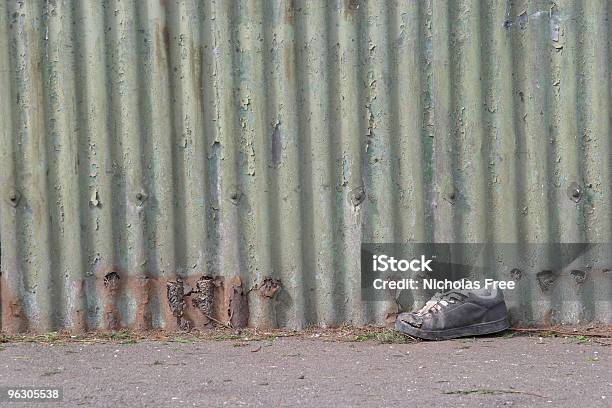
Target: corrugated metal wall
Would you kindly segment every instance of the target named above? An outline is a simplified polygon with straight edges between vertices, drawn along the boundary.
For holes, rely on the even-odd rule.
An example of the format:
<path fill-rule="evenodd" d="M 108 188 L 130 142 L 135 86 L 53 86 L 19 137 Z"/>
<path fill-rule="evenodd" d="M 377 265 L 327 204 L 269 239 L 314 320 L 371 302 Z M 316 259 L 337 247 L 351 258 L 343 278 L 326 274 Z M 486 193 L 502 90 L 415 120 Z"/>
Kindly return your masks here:
<path fill-rule="evenodd" d="M 394 302 L 362 303 L 360 299 L 359 260 L 361 242 L 612 242 L 612 194 L 610 1 L 580 1 L 281 1 L 123 1 L 1 0 L 0 5 L 0 90 L 1 330 L 8 331 L 34 330 L 203 326 L 211 317 L 238 325 L 303 327 L 309 324 L 380 323 L 395 310 Z M 541 293 L 532 274 L 511 300 L 514 319 L 534 322 L 612 320 L 610 256 L 596 262 L 587 278 L 602 301 L 592 302 L 588 291 L 569 312 L 553 308 L 555 295 Z M 558 294 L 572 289 L 559 284 Z"/>

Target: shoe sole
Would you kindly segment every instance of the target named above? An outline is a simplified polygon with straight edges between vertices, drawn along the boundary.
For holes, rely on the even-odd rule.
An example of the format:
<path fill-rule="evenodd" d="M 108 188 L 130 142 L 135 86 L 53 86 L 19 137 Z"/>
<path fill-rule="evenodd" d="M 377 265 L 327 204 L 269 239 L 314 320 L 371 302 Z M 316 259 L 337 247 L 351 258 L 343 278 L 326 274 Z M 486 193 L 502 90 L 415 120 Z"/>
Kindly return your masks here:
<path fill-rule="evenodd" d="M 416 337 L 427 340 L 445 340 L 463 337 L 468 337 L 489 334 L 503 331 L 509 328 L 507 317 L 496 321 L 481 323 L 464 327 L 453 328 L 451 329 L 431 331 L 426 330 L 422 330 L 402 321 L 399 319 L 396 320 L 396 330 L 414 337 Z"/>

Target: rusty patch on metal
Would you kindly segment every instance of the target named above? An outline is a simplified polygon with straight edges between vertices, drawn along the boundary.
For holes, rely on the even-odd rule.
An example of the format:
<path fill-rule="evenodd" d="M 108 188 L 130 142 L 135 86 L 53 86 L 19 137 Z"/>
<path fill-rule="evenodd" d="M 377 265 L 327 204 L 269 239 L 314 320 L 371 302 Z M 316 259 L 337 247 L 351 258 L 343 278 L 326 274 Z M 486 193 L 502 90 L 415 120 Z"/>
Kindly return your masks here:
<path fill-rule="evenodd" d="M 146 276 L 138 276 L 128 281 L 128 285 L 132 291 L 133 295 L 137 298 L 138 301 L 136 309 L 136 316 L 135 327 L 142 330 L 147 330 L 151 328 L 152 317 L 151 314 L 151 309 L 149 306 L 151 293 L 151 281 L 153 280 Z"/>
<path fill-rule="evenodd" d="M 282 287 L 280 279 L 274 279 L 271 277 L 266 277 L 260 285 L 256 285 L 252 288 L 262 297 L 272 299 L 275 295 Z"/>
<path fill-rule="evenodd" d="M 104 286 L 111 292 L 115 292 L 118 290 L 120 283 L 120 279 L 121 279 L 118 273 L 113 271 L 106 274 L 104 278 Z"/>
<path fill-rule="evenodd" d="M 400 312 L 400 306 L 397 302 L 397 301 L 390 305 L 387 309 L 387 310 L 385 314 L 385 325 L 388 327 L 394 327 L 396 319 Z"/>
<path fill-rule="evenodd" d="M 175 281 L 167 281 L 167 292 L 168 302 L 173 315 L 177 320 L 177 324 L 181 327 L 181 321 L 185 307 L 184 294 L 184 285 L 182 280 L 183 279 L 179 278 Z"/>
<path fill-rule="evenodd" d="M 249 314 L 249 309 L 247 293 L 244 288 L 242 280 L 240 277 L 236 276 L 228 280 L 227 284 L 225 286 L 225 306 L 224 310 L 226 311 L 229 324 L 233 327 L 240 328 L 248 326 Z"/>
<path fill-rule="evenodd" d="M 547 326 L 551 326 L 553 321 L 553 313 L 554 313 L 553 309 L 548 308 L 544 314 L 543 319 L 545 325 Z"/>
<path fill-rule="evenodd" d="M 175 317 L 177 326 L 184 330 L 189 330 L 192 326 L 188 320 L 184 318 L 184 314 L 186 303 L 184 299 L 185 293 L 185 286 L 183 281 L 180 277 L 175 281 L 170 281 L 166 282 L 168 303 L 173 316 Z"/>
<path fill-rule="evenodd" d="M 94 273 L 99 290 L 103 295 L 104 321 L 101 326 L 106 329 L 115 330 L 128 327 L 139 330 L 147 330 L 151 328 L 153 323 L 153 317 L 150 305 L 151 297 L 155 293 L 162 293 L 168 289 L 157 277 L 151 277 L 146 273 L 131 273 L 116 266 L 98 268 Z M 125 310 L 125 295 L 136 300 L 134 315 Z M 166 310 L 162 312 L 165 316 L 167 327 L 174 328 L 171 315 L 175 315 L 176 310 Z"/>
<path fill-rule="evenodd" d="M 511 270 L 510 273 L 511 276 L 514 281 L 519 281 L 522 277 L 523 274 L 521 270 L 517 268 L 515 268 Z"/>
<path fill-rule="evenodd" d="M 203 276 L 197 281 L 196 286 L 197 290 L 193 291 L 192 300 L 192 305 L 207 317 L 212 317 L 213 312 L 215 281 L 212 276 Z"/>
<path fill-rule="evenodd" d="M 116 330 L 120 328 L 121 324 L 121 319 L 119 309 L 117 303 L 118 294 L 121 292 L 121 284 L 122 286 L 121 277 L 122 274 L 118 269 L 113 267 L 108 270 L 108 272 L 104 273 L 103 284 L 105 290 L 104 293 L 104 318 L 106 322 L 106 327 L 111 330 Z"/>
<path fill-rule="evenodd" d="M 0 302 L 1 300 L 0 310 L 2 314 L 0 315 L 1 331 L 9 333 L 17 333 L 25 331 L 27 327 L 25 319 L 28 316 L 24 316 L 22 303 L 19 297 L 14 295 L 9 289 L 8 284 L 6 280 L 2 280 L 0 288 Z"/>
<path fill-rule="evenodd" d="M 548 292 L 553 286 L 558 275 L 558 273 L 550 270 L 545 270 L 540 272 L 536 274 L 538 282 L 542 292 Z"/>
<path fill-rule="evenodd" d="M 265 277 L 261 282 L 253 285 L 249 291 L 249 307 L 252 307 L 260 312 L 255 321 L 249 322 L 257 327 L 269 329 L 278 327 L 278 323 L 276 315 L 276 305 L 274 299 L 275 296 L 282 287 L 280 280 L 269 277 Z"/>
<path fill-rule="evenodd" d="M 586 279 L 586 272 L 581 270 L 572 270 L 570 273 L 570 275 L 574 278 L 575 282 L 579 284 L 583 283 Z"/>
<path fill-rule="evenodd" d="M 239 299 L 233 292 L 240 293 L 242 285 L 239 278 L 232 278 L 229 285 L 225 285 L 223 277 L 205 275 L 198 278 L 189 277 L 168 282 L 168 302 L 180 328 L 184 330 L 188 330 L 197 326 L 209 327 L 215 324 L 228 325 L 235 327 L 245 327 L 248 322 L 248 304 L 235 299 Z"/>

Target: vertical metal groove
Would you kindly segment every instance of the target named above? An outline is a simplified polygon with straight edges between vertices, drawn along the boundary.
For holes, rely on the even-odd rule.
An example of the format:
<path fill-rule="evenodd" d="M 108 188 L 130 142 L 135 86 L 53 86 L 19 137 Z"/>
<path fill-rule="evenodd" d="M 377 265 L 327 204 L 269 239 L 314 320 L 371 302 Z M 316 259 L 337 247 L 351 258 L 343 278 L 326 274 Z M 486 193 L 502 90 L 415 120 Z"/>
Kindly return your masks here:
<path fill-rule="evenodd" d="M 42 13 L 37 2 L 17 3 L 12 13 L 17 13 L 18 29 L 13 38 L 16 44 L 14 59 L 17 70 L 19 117 L 17 127 L 19 152 L 18 163 L 19 182 L 17 187 L 25 199 L 23 206 L 18 208 L 21 226 L 19 244 L 20 258 L 27 261 L 22 263 L 24 284 L 23 290 L 24 316 L 29 322 L 28 328 L 38 327 L 43 330 L 50 330 L 54 328 L 52 318 L 55 308 L 51 302 L 52 296 L 52 278 L 49 217 L 48 182 L 46 175 L 48 167 L 47 152 L 47 134 L 45 124 L 45 108 L 43 90 L 43 71 L 39 68 L 43 63 L 45 58 L 41 44 L 42 39 L 37 34 L 39 29 L 46 26 L 41 20 Z"/>
<path fill-rule="evenodd" d="M 144 29 L 142 57 L 144 62 L 143 80 L 150 85 L 143 87 L 143 107 L 144 135 L 150 135 L 150 143 L 144 143 L 145 190 L 149 196 L 145 217 L 149 220 L 146 224 L 147 269 L 150 275 L 153 300 L 151 304 L 152 326 L 156 328 L 167 327 L 175 330 L 177 325 L 166 300 L 166 286 L 163 280 L 175 280 L 177 276 L 175 268 L 176 263 L 175 240 L 175 196 L 174 192 L 175 176 L 173 165 L 173 147 L 176 143 L 172 127 L 171 92 L 169 84 L 170 68 L 167 39 L 164 33 L 167 21 L 165 12 L 159 3 L 139 2 Z"/>
<path fill-rule="evenodd" d="M 20 199 L 20 193 L 17 187 L 17 144 L 19 140 L 16 136 L 15 126 L 17 110 L 12 108 L 11 102 L 16 100 L 16 93 L 13 81 L 16 73 L 10 63 L 14 58 L 11 52 L 14 48 L 10 32 L 9 25 L 11 10 L 6 2 L 0 4 L 0 53 L 0 84 L 5 96 L 0 101 L 0 113 L 4 121 L 0 129 L 0 142 L 3 147 L 0 151 L 0 192 L 2 200 L 9 200 L 10 206 L 2 205 L 0 209 L 0 227 L 2 272 L 0 272 L 0 328 L 9 331 L 16 332 L 25 330 L 27 322 L 23 315 L 23 302 L 19 295 L 22 291 L 23 285 L 23 270 L 21 265 L 18 245 L 19 239 L 19 219 L 15 202 Z M 5 271 L 15 271 L 11 273 L 5 273 Z"/>
<path fill-rule="evenodd" d="M 587 239 L 596 242 L 612 242 L 612 220 L 610 216 L 610 204 L 612 200 L 612 115 L 610 114 L 612 106 L 612 80 L 610 68 L 612 61 L 612 45 L 609 21 L 611 8 L 609 1 L 582 2 L 582 13 L 577 17 L 584 28 L 577 33 L 581 45 L 577 68 L 579 75 L 579 99 L 589 102 L 589 109 L 582 109 L 579 116 L 579 133 L 578 137 L 582 139 L 585 153 L 587 157 L 583 165 L 586 186 L 585 199 L 588 205 L 585 209 L 587 221 L 586 232 Z M 612 254 L 607 253 L 594 260 L 592 267 L 595 271 L 601 270 L 605 272 L 596 275 L 593 283 L 595 288 L 593 296 L 604 299 L 594 304 L 592 318 L 596 319 L 600 316 L 609 316 L 612 305 L 612 281 L 610 277 L 610 267 L 604 265 L 612 264 Z"/>
<path fill-rule="evenodd" d="M 363 109 L 361 105 L 362 95 L 361 88 L 353 85 L 359 82 L 360 51 L 360 22 L 358 4 L 349 2 L 338 2 L 337 17 L 337 76 L 336 91 L 337 115 L 336 131 L 338 135 L 336 140 L 340 141 L 341 149 L 338 153 L 339 169 L 339 192 L 336 205 L 341 209 L 341 220 L 342 242 L 338 254 L 341 259 L 343 277 L 344 297 L 338 297 L 343 303 L 345 321 L 358 324 L 366 321 L 363 304 L 359 303 L 360 291 L 360 281 L 350 272 L 359 268 L 359 249 L 350 243 L 361 240 L 361 229 L 363 213 L 362 204 L 366 194 L 362 169 L 362 137 L 365 133 L 361 120 Z"/>
<path fill-rule="evenodd" d="M 44 86 L 47 128 L 49 132 L 48 149 L 48 178 L 50 210 L 51 234 L 50 240 L 53 253 L 58 254 L 51 263 L 53 278 L 52 296 L 57 305 L 58 316 L 53 317 L 55 327 L 64 327 L 77 331 L 84 330 L 85 323 L 82 303 L 84 295 L 82 281 L 81 229 L 78 223 L 68 221 L 79 219 L 80 197 L 79 190 L 78 147 L 74 106 L 68 102 L 75 100 L 75 71 L 74 58 L 61 55 L 61 50 L 74 45 L 71 25 L 73 8 L 71 2 L 64 1 L 53 4 L 46 3 L 43 13 L 46 26 L 45 58 L 48 62 L 44 75 L 46 79 Z"/>
<path fill-rule="evenodd" d="M 433 162 L 435 163 L 433 179 L 434 199 L 432 203 L 433 208 L 434 242 L 453 242 L 454 238 L 453 224 L 454 204 L 456 197 L 453 164 L 453 148 L 451 132 L 451 84 L 449 24 L 449 15 L 448 2 L 440 0 L 432 0 L 432 42 L 437 45 L 433 48 L 432 78 L 433 86 L 432 96 L 433 110 L 433 117 L 432 122 L 436 124 L 433 128 Z"/>

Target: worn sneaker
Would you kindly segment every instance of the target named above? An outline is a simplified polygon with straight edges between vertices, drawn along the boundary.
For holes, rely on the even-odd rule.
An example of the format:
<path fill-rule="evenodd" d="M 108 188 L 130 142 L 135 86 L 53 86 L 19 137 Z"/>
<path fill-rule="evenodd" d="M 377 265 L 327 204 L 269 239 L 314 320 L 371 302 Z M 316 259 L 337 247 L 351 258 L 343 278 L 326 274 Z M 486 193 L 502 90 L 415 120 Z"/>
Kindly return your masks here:
<path fill-rule="evenodd" d="M 481 290 L 477 291 L 451 291 L 443 293 L 437 293 L 419 310 L 415 312 L 401 313 L 396 319 L 396 329 L 402 333 L 428 340 L 440 340 L 487 334 L 502 331 L 508 328 L 507 310 L 501 290 L 494 289 L 490 291 Z"/>

